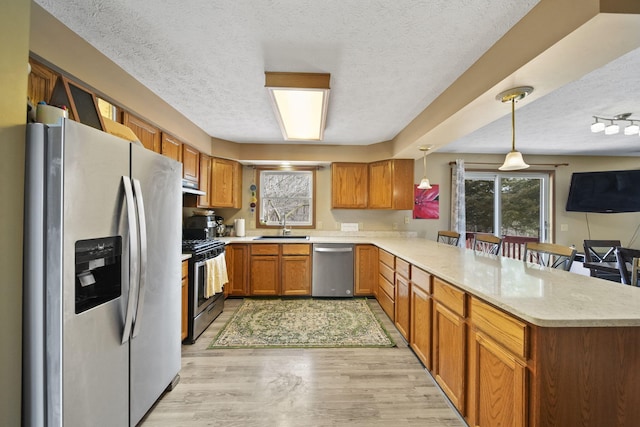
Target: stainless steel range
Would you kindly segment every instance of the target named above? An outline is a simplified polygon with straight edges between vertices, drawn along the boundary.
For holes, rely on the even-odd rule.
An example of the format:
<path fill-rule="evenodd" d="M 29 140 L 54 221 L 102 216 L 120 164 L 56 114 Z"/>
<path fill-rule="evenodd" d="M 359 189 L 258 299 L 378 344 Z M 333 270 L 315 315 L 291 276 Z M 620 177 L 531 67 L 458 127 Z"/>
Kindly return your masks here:
<path fill-rule="evenodd" d="M 193 344 L 196 340 L 218 315 L 222 313 L 224 306 L 224 293 L 220 292 L 211 296 L 207 296 L 207 270 L 211 264 L 207 262 L 221 256 L 224 260 L 225 245 L 223 241 L 208 239 L 201 240 L 182 240 L 182 252 L 193 254 L 189 261 L 189 279 L 188 296 L 189 300 L 188 311 L 188 335 L 183 342 L 187 344 Z"/>

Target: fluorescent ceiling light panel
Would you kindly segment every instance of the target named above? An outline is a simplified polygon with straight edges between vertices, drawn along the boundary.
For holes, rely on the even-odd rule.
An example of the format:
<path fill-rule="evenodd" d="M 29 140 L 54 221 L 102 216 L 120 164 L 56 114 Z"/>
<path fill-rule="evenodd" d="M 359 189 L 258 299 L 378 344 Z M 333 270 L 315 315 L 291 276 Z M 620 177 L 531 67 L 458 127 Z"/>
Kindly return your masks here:
<path fill-rule="evenodd" d="M 276 116 L 285 140 L 299 140 L 322 141 L 326 122 L 328 102 L 330 74 L 306 73 L 265 72 L 265 87 L 268 88 Z"/>

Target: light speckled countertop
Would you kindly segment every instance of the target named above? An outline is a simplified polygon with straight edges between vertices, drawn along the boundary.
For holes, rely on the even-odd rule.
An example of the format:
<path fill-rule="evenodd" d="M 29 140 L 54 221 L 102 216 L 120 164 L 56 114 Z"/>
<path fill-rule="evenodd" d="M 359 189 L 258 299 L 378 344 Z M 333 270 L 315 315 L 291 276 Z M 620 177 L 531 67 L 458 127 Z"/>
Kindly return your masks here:
<path fill-rule="evenodd" d="M 569 272 L 550 269 L 512 259 L 484 254 L 416 237 L 344 236 L 312 236 L 309 240 L 295 239 L 278 239 L 254 240 L 256 236 L 221 238 L 227 243 L 368 243 L 373 244 L 446 281 L 532 324 L 547 327 L 585 327 L 640 326 L 640 288 L 630 286 Z"/>

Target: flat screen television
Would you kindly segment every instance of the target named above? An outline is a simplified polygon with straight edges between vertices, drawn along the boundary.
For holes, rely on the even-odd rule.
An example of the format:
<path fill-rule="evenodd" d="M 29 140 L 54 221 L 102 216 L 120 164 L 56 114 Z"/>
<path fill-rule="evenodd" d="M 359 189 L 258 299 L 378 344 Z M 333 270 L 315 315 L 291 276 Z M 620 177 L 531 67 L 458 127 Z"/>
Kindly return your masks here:
<path fill-rule="evenodd" d="M 640 169 L 638 170 L 606 171 L 598 172 L 573 172 L 566 207 L 566 211 L 607 213 L 640 212 Z"/>

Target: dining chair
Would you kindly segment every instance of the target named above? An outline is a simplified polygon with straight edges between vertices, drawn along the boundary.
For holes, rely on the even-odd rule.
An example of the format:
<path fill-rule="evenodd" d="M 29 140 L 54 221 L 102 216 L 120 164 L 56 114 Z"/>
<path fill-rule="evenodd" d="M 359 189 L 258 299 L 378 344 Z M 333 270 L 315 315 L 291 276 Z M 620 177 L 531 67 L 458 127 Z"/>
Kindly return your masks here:
<path fill-rule="evenodd" d="M 621 246 L 620 240 L 584 240 L 583 244 L 584 252 L 585 262 L 589 263 L 598 262 L 616 262 L 615 248 Z M 591 268 L 590 271 L 590 276 L 618 282 L 620 282 L 621 278 L 619 274 Z"/>
<path fill-rule="evenodd" d="M 497 255 L 500 253 L 500 249 L 502 244 L 502 240 L 501 238 L 491 234 L 475 234 L 472 248 L 476 251 Z"/>
<path fill-rule="evenodd" d="M 454 231 L 446 230 L 442 230 L 438 232 L 437 237 L 437 241 L 440 242 L 455 246 L 457 246 L 460 237 L 460 233 Z"/>
<path fill-rule="evenodd" d="M 640 285 L 639 281 L 640 263 L 640 250 L 621 247 L 615 247 L 616 262 L 620 273 L 622 283 L 627 285 L 638 286 Z M 631 268 L 630 272 L 627 263 Z"/>
<path fill-rule="evenodd" d="M 576 255 L 576 249 L 572 247 L 550 243 L 526 242 L 525 247 L 523 261 L 536 263 L 543 266 L 569 271 Z"/>

